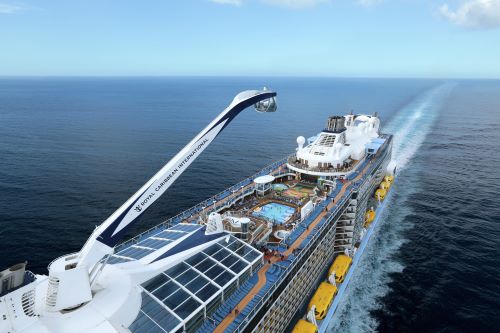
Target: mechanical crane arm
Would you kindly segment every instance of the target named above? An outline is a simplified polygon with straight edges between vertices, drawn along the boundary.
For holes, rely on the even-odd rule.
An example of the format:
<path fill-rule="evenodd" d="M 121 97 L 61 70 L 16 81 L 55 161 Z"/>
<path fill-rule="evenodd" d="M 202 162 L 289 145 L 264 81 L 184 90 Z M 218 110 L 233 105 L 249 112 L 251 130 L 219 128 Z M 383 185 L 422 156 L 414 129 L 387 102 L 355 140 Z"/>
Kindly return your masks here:
<path fill-rule="evenodd" d="M 272 112 L 276 110 L 275 97 L 277 93 L 265 90 L 250 90 L 239 93 L 227 108 L 193 139 L 129 199 L 99 226 L 95 230 L 80 252 L 77 266 L 86 266 L 89 270 L 106 255 L 113 253 L 113 249 L 123 237 L 127 229 L 137 220 L 139 216 L 157 200 L 210 144 L 239 113 L 250 106 L 255 105 L 256 110 L 262 112 Z"/>

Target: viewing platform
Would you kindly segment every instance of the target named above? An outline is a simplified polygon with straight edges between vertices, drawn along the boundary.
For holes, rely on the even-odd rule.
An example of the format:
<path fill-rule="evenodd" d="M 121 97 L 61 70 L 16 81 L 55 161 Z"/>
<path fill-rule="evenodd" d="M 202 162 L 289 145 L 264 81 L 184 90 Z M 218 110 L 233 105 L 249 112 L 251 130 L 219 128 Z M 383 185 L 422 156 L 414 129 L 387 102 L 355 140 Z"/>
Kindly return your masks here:
<path fill-rule="evenodd" d="M 287 167 L 294 171 L 308 174 L 318 176 L 343 176 L 348 174 L 355 170 L 359 163 L 359 161 L 350 159 L 341 165 L 336 166 L 316 167 L 312 167 L 305 163 L 301 163 L 298 159 L 296 155 L 291 155 L 287 160 Z"/>

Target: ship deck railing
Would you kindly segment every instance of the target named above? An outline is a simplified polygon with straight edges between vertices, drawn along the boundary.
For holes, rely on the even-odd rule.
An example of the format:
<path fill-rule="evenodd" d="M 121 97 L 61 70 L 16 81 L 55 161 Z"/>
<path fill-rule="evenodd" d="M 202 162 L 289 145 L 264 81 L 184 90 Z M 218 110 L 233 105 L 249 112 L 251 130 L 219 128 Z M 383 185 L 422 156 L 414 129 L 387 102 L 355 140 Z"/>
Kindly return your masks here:
<path fill-rule="evenodd" d="M 347 166 L 337 167 L 313 167 L 299 161 L 296 155 L 291 155 L 288 159 L 287 163 L 290 165 L 299 169 L 313 172 L 334 173 L 344 173 L 349 172 L 355 169 L 358 165 L 358 161 L 355 161 Z"/>

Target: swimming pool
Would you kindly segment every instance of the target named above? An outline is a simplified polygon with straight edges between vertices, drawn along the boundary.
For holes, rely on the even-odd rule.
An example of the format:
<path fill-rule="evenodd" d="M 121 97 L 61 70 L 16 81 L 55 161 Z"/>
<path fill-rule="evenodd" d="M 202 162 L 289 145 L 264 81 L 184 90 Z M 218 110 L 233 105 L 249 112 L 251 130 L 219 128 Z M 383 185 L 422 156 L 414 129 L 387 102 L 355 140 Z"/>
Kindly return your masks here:
<path fill-rule="evenodd" d="M 278 224 L 282 224 L 286 223 L 295 212 L 295 208 L 285 205 L 273 202 L 257 208 L 252 214 L 252 215 L 263 218 L 274 223 Z"/>
<path fill-rule="evenodd" d="M 278 183 L 273 185 L 273 189 L 276 191 L 283 191 L 288 189 L 289 188 L 286 184 Z"/>

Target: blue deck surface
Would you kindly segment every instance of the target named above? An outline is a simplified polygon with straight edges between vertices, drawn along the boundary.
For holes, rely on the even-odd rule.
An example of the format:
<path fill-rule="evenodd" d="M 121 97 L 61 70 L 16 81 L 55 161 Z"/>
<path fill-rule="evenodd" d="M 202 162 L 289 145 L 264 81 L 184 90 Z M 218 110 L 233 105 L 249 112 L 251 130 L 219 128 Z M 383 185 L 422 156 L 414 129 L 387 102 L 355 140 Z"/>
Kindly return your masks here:
<path fill-rule="evenodd" d="M 260 207 L 260 211 L 253 211 L 252 215 L 263 218 L 267 220 L 276 224 L 283 224 L 287 222 L 295 212 L 295 208 L 291 207 L 287 205 L 281 204 L 275 202 L 271 202 Z"/>

